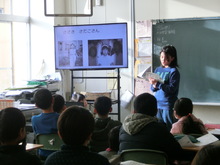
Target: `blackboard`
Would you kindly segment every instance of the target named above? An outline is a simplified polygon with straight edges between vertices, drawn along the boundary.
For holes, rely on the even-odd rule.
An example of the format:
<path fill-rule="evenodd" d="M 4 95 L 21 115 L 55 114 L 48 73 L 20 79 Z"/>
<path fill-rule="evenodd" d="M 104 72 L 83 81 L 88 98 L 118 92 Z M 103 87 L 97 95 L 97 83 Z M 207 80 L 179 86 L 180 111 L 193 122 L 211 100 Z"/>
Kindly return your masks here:
<path fill-rule="evenodd" d="M 178 62 L 180 66 L 179 70 L 181 76 L 179 93 L 178 97 L 186 97 L 191 98 L 193 102 L 209 104 L 213 104 L 220 103 L 220 19 L 197 19 L 193 20 L 188 20 L 166 21 L 166 20 L 162 23 L 157 23 L 153 25 L 153 69 L 160 65 L 159 57 L 159 53 L 162 47 L 169 44 L 175 46 L 177 50 Z"/>

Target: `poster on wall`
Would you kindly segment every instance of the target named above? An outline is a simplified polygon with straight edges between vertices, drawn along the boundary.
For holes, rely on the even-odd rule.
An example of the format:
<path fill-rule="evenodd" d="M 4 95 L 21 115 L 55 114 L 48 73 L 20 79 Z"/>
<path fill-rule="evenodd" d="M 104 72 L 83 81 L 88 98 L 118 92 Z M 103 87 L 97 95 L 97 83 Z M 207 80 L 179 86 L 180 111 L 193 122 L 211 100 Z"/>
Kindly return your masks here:
<path fill-rule="evenodd" d="M 137 38 L 146 37 L 152 37 L 152 22 L 149 20 L 145 20 L 141 21 L 136 21 L 136 36 Z"/>
<path fill-rule="evenodd" d="M 135 46 L 136 50 L 135 55 L 137 57 L 152 57 L 152 38 L 148 37 L 149 38 L 140 38 L 135 40 Z"/>

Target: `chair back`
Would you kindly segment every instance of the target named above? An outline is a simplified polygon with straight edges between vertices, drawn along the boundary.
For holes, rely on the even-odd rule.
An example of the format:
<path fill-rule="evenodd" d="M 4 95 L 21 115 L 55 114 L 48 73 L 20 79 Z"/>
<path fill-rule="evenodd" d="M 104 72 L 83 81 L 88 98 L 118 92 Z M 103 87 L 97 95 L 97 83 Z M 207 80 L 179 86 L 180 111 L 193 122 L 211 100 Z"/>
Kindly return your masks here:
<path fill-rule="evenodd" d="M 163 165 L 167 165 L 168 163 L 168 159 L 166 153 L 165 153 L 161 151 L 146 149 L 130 149 L 122 151 L 121 156 L 121 161 L 126 161 L 131 160 L 142 163 L 148 164 Z"/>
<path fill-rule="evenodd" d="M 55 151 L 60 150 L 60 148 L 63 143 L 63 142 L 58 135 L 59 134 L 38 134 L 36 137 L 36 143 L 39 144 L 43 144 L 43 147 L 40 149 L 45 150 Z"/>

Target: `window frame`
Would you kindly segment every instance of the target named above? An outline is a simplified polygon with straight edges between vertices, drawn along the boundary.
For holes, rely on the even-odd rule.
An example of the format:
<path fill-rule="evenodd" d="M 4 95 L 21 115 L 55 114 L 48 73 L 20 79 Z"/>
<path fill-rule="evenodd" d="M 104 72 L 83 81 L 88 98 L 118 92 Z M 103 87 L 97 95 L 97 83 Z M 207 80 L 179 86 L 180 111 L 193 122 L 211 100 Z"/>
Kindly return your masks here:
<path fill-rule="evenodd" d="M 27 28 L 27 37 L 28 35 L 27 41 L 28 45 L 27 46 L 28 57 L 27 61 L 28 65 L 27 67 L 29 70 L 27 77 L 28 78 L 32 77 L 31 76 L 31 59 L 30 48 L 31 42 L 30 37 L 31 39 L 30 32 L 30 21 L 31 23 L 30 14 L 30 0 L 27 0 L 28 12 L 28 16 L 25 16 L 13 15 L 12 11 L 10 14 L 0 14 L 0 23 L 10 23 L 11 32 L 10 37 L 10 45 L 11 43 L 10 50 L 10 56 L 11 62 L 10 67 L 0 67 L 0 70 L 9 70 L 7 71 L 11 72 L 11 77 L 12 75 L 10 82 L 11 80 L 10 85 L 14 86 L 15 84 L 14 64 L 15 62 L 13 61 L 14 53 L 13 55 L 14 40 L 13 27 L 13 23 L 17 22 L 26 23 L 28 27 Z M 10 0 L 11 5 L 10 6 L 11 9 L 9 10 L 13 11 L 12 8 L 12 6 L 13 0 Z M 1 92 L 3 91 L 0 91 Z"/>

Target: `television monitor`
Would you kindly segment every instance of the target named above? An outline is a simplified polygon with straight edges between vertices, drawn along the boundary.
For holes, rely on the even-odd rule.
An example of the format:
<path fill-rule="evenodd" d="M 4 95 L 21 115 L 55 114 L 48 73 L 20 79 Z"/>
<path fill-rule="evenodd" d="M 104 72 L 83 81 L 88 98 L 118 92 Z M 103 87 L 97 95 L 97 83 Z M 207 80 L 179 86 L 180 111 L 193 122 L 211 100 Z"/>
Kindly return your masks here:
<path fill-rule="evenodd" d="M 98 69 L 105 69 L 128 68 L 128 55 L 127 32 L 127 23 L 109 23 L 107 24 L 99 24 L 77 25 L 54 26 L 55 41 L 55 66 L 57 70 L 87 70 L 89 69 L 93 70 Z"/>

